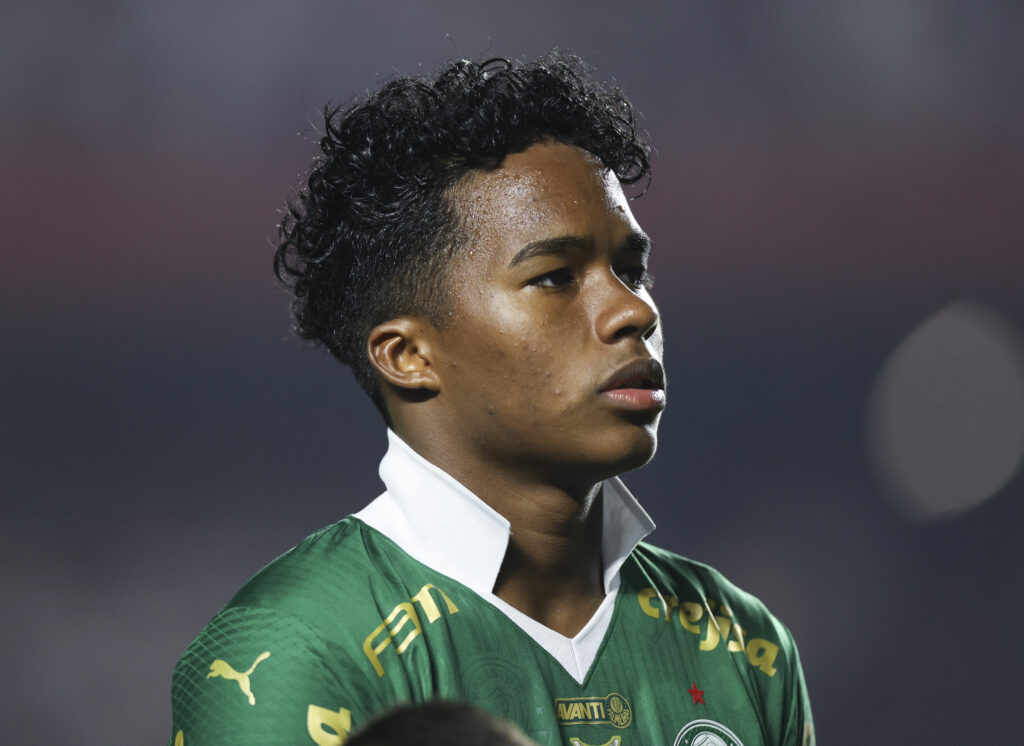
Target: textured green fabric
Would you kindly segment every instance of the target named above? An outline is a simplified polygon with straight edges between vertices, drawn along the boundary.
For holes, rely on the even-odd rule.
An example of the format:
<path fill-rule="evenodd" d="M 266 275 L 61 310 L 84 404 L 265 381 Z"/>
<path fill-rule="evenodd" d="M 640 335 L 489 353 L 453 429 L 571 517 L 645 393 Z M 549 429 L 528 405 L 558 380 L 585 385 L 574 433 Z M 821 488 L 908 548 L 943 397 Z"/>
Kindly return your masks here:
<path fill-rule="evenodd" d="M 736 588 L 713 569 L 645 544 L 638 545 L 624 564 L 614 613 L 599 652 L 582 685 L 576 682 L 557 661 L 495 607 L 464 586 L 414 560 L 381 533 L 350 517 L 313 535 L 252 578 L 187 649 L 174 671 L 172 746 L 341 744 L 347 732 L 396 703 L 441 698 L 466 700 L 511 720 L 543 746 L 624 746 L 812 743 L 809 705 L 796 649 L 788 631 L 752 596 Z"/>

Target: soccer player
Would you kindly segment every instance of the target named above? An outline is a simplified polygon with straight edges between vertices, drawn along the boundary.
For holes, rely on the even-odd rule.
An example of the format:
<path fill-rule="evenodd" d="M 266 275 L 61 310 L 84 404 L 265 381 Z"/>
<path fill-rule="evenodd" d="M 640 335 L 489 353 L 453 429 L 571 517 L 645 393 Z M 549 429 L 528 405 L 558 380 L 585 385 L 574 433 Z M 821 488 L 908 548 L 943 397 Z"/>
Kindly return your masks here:
<path fill-rule="evenodd" d="M 709 567 L 643 543 L 654 524 L 617 476 L 652 459 L 665 395 L 661 328 L 646 269 L 651 243 L 633 216 L 621 186 L 647 179 L 649 147 L 637 136 L 632 108 L 620 91 L 593 82 L 577 59 L 555 55 L 525 64 L 458 61 L 430 79 L 399 78 L 347 109 L 328 109 L 320 157 L 282 224 L 275 270 L 293 288 L 296 329 L 350 367 L 383 416 L 390 445 L 379 469 L 386 491 L 358 513 L 312 535 L 251 579 L 191 644 L 174 671 L 172 741 L 180 746 L 215 744 L 342 744 L 350 731 L 397 704 L 440 698 L 467 701 L 513 722 L 542 746 L 653 746 L 657 744 L 798 745 L 814 742 L 810 709 L 796 649 L 788 630 L 757 601 Z"/>

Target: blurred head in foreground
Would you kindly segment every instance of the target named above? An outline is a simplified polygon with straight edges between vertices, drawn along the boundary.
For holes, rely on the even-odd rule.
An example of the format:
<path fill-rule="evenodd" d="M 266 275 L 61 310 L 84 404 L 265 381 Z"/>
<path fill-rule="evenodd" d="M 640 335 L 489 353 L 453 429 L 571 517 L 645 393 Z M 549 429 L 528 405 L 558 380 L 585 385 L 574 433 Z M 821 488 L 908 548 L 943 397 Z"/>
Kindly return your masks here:
<path fill-rule="evenodd" d="M 514 726 L 498 717 L 466 703 L 436 701 L 423 704 L 401 706 L 374 720 L 357 732 L 346 742 L 347 746 L 406 746 L 414 742 L 418 746 L 538 746 Z"/>

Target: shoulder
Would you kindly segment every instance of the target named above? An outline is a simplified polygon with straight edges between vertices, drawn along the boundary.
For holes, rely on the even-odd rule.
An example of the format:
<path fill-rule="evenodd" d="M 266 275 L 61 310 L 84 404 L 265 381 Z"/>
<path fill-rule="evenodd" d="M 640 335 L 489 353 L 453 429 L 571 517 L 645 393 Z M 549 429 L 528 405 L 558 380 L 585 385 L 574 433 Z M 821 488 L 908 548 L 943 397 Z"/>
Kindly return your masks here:
<path fill-rule="evenodd" d="M 375 676 L 374 668 L 363 653 L 364 642 L 380 625 L 389 612 L 398 605 L 420 598 L 432 609 L 442 591 L 434 589 L 439 575 L 410 557 L 392 541 L 352 515 L 309 536 L 254 575 L 212 619 L 186 651 L 178 667 L 184 671 L 196 665 L 204 676 L 212 660 L 230 655 L 252 659 L 269 649 L 279 662 L 285 657 L 276 654 L 274 648 L 288 651 L 288 658 L 300 664 L 305 656 L 312 662 L 329 659 L 331 671 L 344 670 L 348 679 L 354 674 Z"/>
<path fill-rule="evenodd" d="M 226 606 L 256 606 L 267 607 L 278 605 L 289 607 L 300 597 L 314 591 L 333 589 L 339 592 L 353 590 L 365 576 L 365 570 L 372 565 L 373 539 L 365 525 L 351 516 L 317 531 L 294 547 L 272 561 L 247 581 Z"/>
<path fill-rule="evenodd" d="M 291 648 L 320 647 L 322 640 L 337 636 L 336 621 L 339 608 L 347 612 L 343 615 L 349 623 L 364 604 L 359 603 L 369 588 L 376 538 L 357 520 L 349 517 L 316 532 L 268 564 L 247 581 L 210 621 L 187 650 L 179 667 L 192 655 L 205 659 L 230 654 L 255 657 L 271 644 L 288 644 Z M 338 599 L 350 599 L 351 603 L 338 607 Z"/>
<path fill-rule="evenodd" d="M 172 692 L 175 728 L 186 733 L 186 742 L 229 743 L 242 734 L 264 734 L 251 742 L 261 742 L 268 732 L 281 742 L 293 742 L 318 717 L 339 733 L 348 727 L 349 709 L 365 713 L 379 694 L 374 671 L 362 652 L 364 638 L 381 623 L 379 596 L 405 595 L 405 588 L 399 581 L 411 561 L 390 541 L 351 516 L 313 534 L 254 575 L 212 619 L 188 647 L 175 668 Z"/>
<path fill-rule="evenodd" d="M 230 606 L 220 611 L 189 646 L 175 667 L 171 691 L 174 732 L 184 734 L 184 743 L 226 744 L 230 743 L 303 742 L 319 734 L 319 722 L 327 723 L 337 735 L 349 731 L 352 710 L 371 701 L 372 693 L 364 687 L 346 649 L 325 639 L 322 632 L 302 619 L 283 610 L 256 607 Z"/>
<path fill-rule="evenodd" d="M 643 576 L 656 588 L 681 597 L 685 595 L 696 596 L 702 600 L 714 596 L 720 603 L 728 601 L 735 607 L 747 609 L 756 614 L 770 616 L 768 609 L 757 597 L 734 584 L 719 571 L 708 564 L 682 556 L 670 551 L 642 542 L 634 551 L 632 556 Z"/>
<path fill-rule="evenodd" d="M 733 649 L 740 644 L 752 662 L 760 660 L 763 672 L 770 673 L 774 668 L 770 661 L 796 658 L 796 649 L 790 631 L 759 598 L 737 586 L 716 569 L 706 564 L 642 542 L 632 554 L 634 572 L 628 578 L 629 591 L 636 594 L 642 609 L 650 616 L 661 618 L 677 617 L 682 626 L 696 634 L 698 629 L 710 624 L 723 632 L 731 626 Z"/>
<path fill-rule="evenodd" d="M 225 660 L 239 671 L 268 650 L 271 658 L 260 670 L 280 668 L 286 659 L 305 667 L 304 658 L 319 659 L 326 651 L 341 668 L 368 632 L 379 623 L 379 610 L 375 595 L 402 592 L 393 590 L 388 568 L 402 562 L 404 554 L 384 537 L 351 516 L 314 533 L 255 573 L 210 621 L 184 652 L 176 670 L 176 680 L 194 668 L 205 677 L 213 660 Z"/>
<path fill-rule="evenodd" d="M 392 591 L 401 596 L 421 566 L 390 540 L 355 517 L 350 517 L 317 531 L 259 571 L 230 600 L 223 611 L 240 608 L 283 611 L 313 626 L 328 630 L 337 626 L 341 609 L 349 625 L 365 614 L 368 623 L 380 613 L 375 597 Z"/>
<path fill-rule="evenodd" d="M 783 743 L 813 743 L 813 724 L 803 673 L 796 645 L 789 630 L 760 599 L 738 587 L 712 566 L 642 543 L 635 549 L 623 571 L 621 592 L 630 594 L 642 613 L 634 613 L 635 624 L 675 631 L 673 638 L 695 650 L 699 660 L 710 662 L 717 656 L 728 656 L 734 664 L 745 660 L 745 665 L 721 667 L 744 676 L 746 690 L 759 701 L 765 725 L 774 735 L 772 741 Z"/>

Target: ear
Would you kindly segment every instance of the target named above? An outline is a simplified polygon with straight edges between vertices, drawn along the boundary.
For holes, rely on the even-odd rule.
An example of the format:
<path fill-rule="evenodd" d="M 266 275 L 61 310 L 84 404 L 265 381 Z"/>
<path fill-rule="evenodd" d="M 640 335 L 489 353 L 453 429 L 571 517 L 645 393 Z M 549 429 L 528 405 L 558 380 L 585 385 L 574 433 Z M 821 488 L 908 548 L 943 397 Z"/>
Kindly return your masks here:
<path fill-rule="evenodd" d="M 386 382 L 401 389 L 428 392 L 440 391 L 440 381 L 437 374 L 438 369 L 433 356 L 437 350 L 436 331 L 432 324 L 419 317 L 402 316 L 375 326 L 368 338 L 368 354 L 372 364 Z"/>

